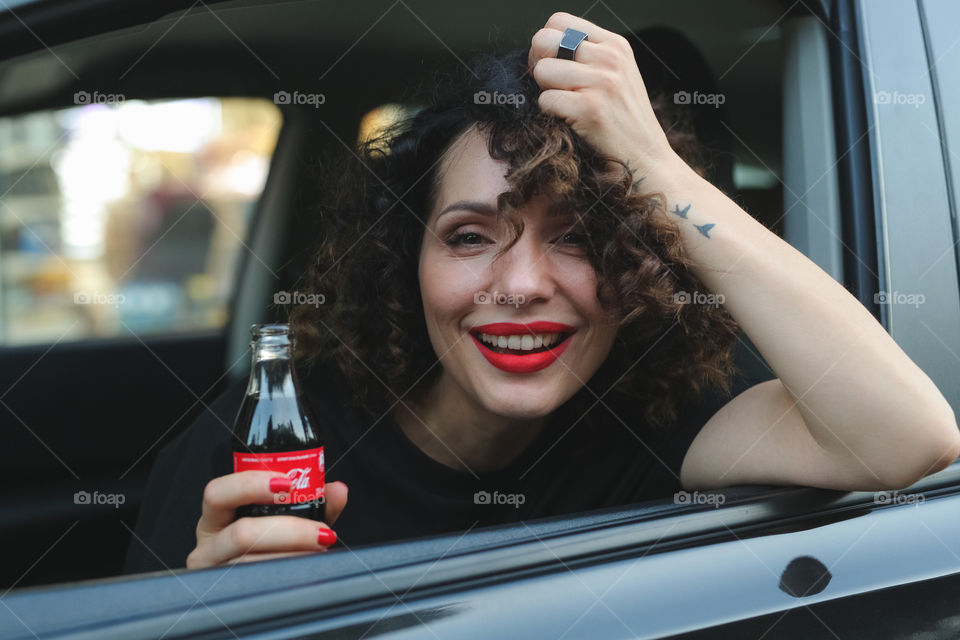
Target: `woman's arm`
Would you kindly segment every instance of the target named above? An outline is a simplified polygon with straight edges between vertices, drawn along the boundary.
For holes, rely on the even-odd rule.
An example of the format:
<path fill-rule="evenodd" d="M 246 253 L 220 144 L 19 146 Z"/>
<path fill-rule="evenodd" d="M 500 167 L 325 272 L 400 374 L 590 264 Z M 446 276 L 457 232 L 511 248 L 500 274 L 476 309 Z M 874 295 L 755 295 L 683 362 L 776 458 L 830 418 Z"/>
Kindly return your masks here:
<path fill-rule="evenodd" d="M 707 457 L 720 446 L 730 447 L 730 429 L 751 429 L 750 448 L 767 435 L 790 447 L 777 452 L 763 449 L 765 461 L 757 460 L 767 478 L 788 456 L 803 456 L 807 446 L 806 477 L 787 466 L 792 482 L 850 488 L 892 488 L 908 486 L 923 476 L 948 466 L 960 453 L 960 437 L 951 407 L 927 375 L 909 358 L 861 303 L 814 263 L 751 217 L 720 191 L 680 161 L 651 170 L 643 180 L 643 188 L 664 193 L 670 213 L 679 223 L 684 248 L 695 263 L 694 273 L 713 294 L 717 295 L 780 379 L 759 385 L 764 391 L 744 394 L 752 401 L 733 404 L 734 413 L 720 417 L 716 423 L 729 425 L 725 430 L 709 424 L 702 433 L 709 443 L 699 443 L 702 457 L 691 447 L 692 460 Z M 742 450 L 723 470 L 715 459 L 710 465 L 714 475 L 701 481 L 735 484 L 757 475 L 759 468 L 736 470 L 736 466 L 754 459 Z M 760 430 L 739 423 L 759 416 L 766 419 Z M 791 422 L 809 432 L 809 439 L 791 428 Z"/>
<path fill-rule="evenodd" d="M 810 260 L 767 229 L 689 167 L 672 151 L 655 117 L 628 43 L 621 37 L 568 14 L 555 14 L 533 40 L 531 66 L 542 91 L 541 108 L 565 119 L 592 145 L 628 163 L 645 192 L 665 195 L 667 215 L 678 222 L 685 251 L 695 263 L 694 272 L 711 293 L 719 297 L 780 379 L 755 386 L 732 400 L 705 427 L 690 450 L 682 472 L 685 486 L 717 486 L 753 482 L 779 482 L 851 489 L 900 488 L 950 464 L 960 453 L 960 437 L 953 411 L 935 385 L 852 295 Z M 588 33 L 573 62 L 554 58 L 562 31 L 568 26 Z"/>

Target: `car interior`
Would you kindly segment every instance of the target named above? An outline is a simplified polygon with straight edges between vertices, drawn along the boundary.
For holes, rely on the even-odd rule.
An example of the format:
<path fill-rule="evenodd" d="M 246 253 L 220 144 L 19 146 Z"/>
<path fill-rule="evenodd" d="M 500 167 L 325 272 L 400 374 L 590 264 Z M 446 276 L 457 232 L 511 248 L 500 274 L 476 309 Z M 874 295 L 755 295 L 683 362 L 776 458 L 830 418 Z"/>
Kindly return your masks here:
<path fill-rule="evenodd" d="M 817 4 L 772 0 L 599 2 L 571 8 L 546 2 L 445 4 L 410 1 L 349 4 L 314 0 L 201 2 L 162 2 L 116 12 L 71 31 L 52 31 L 40 40 L 0 39 L 0 358 L 0 405 L 5 437 L 0 475 L 0 530 L 5 543 L 0 583 L 15 588 L 117 576 L 132 537 L 141 495 L 157 451 L 183 431 L 231 380 L 246 377 L 250 324 L 285 317 L 274 296 L 293 287 L 309 263 L 316 227 L 309 214 L 320 151 L 353 152 L 365 117 L 395 103 L 414 108 L 440 73 L 453 71 L 474 53 L 528 46 L 531 35 L 558 9 L 568 10 L 629 38 L 648 87 L 671 95 L 722 94 L 722 105 L 690 101 L 696 131 L 710 151 L 711 180 L 755 217 L 843 283 L 845 262 L 827 34 Z M 666 499 L 536 523 L 538 536 L 605 522 L 605 518 L 657 518 L 685 508 Z M 758 382 L 776 377 L 747 338 L 741 335 L 736 357 L 741 370 Z M 502 527 L 476 543 L 530 534 L 521 527 Z M 754 486 L 731 493 L 735 497 L 777 494 L 781 489 Z M 323 95 L 322 104 L 296 104 L 296 94 Z M 97 495 L 124 495 L 122 502 L 97 502 Z"/>

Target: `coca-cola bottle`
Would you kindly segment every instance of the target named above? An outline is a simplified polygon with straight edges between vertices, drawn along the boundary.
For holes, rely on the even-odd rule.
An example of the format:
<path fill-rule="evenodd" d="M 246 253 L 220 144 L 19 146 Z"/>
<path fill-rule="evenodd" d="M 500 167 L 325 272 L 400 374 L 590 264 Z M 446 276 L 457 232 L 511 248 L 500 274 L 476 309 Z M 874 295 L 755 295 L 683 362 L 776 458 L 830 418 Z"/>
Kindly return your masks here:
<path fill-rule="evenodd" d="M 237 509 L 237 516 L 295 515 L 322 521 L 325 515 L 324 449 L 316 421 L 303 399 L 293 364 L 293 338 L 287 323 L 252 325 L 252 363 L 247 391 L 235 421 L 234 471 L 259 470 L 279 471 L 287 474 L 294 483 L 289 494 L 276 494 L 274 504 L 248 505 Z"/>

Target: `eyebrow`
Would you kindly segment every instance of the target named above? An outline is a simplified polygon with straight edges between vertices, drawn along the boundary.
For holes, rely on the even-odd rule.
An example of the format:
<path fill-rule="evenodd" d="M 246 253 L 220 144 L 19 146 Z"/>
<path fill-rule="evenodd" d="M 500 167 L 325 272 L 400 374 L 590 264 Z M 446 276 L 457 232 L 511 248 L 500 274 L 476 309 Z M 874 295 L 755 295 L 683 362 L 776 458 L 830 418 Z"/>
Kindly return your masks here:
<path fill-rule="evenodd" d="M 458 201 L 444 208 L 437 217 L 438 219 L 450 211 L 461 210 L 473 211 L 482 215 L 496 215 L 498 210 L 497 207 L 485 202 L 477 201 Z"/>
<path fill-rule="evenodd" d="M 479 201 L 458 201 L 446 207 L 438 214 L 437 219 L 450 211 L 459 210 L 471 211 L 486 216 L 492 216 L 498 214 L 498 208 L 490 203 Z M 576 210 L 571 203 L 560 201 L 549 204 L 547 212 L 547 217 L 556 217 L 574 214 Z"/>

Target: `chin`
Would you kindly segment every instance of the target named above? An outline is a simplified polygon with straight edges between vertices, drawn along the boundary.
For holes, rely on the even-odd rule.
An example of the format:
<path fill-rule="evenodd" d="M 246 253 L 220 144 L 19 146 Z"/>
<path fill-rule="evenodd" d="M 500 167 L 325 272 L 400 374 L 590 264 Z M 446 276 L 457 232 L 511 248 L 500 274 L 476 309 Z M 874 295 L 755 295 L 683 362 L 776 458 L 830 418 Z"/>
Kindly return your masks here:
<path fill-rule="evenodd" d="M 514 390 L 511 395 L 515 397 L 504 398 L 503 394 L 485 393 L 481 395 L 481 401 L 489 412 L 508 418 L 519 420 L 534 420 L 547 416 L 563 404 L 556 394 L 547 390 L 521 398 L 515 396 L 522 395 L 523 391 Z"/>
<path fill-rule="evenodd" d="M 513 405 L 508 407 L 498 406 L 487 407 L 491 412 L 509 419 L 516 420 L 536 420 L 544 417 L 550 414 L 553 409 L 544 409 L 540 407 L 520 407 Z"/>

